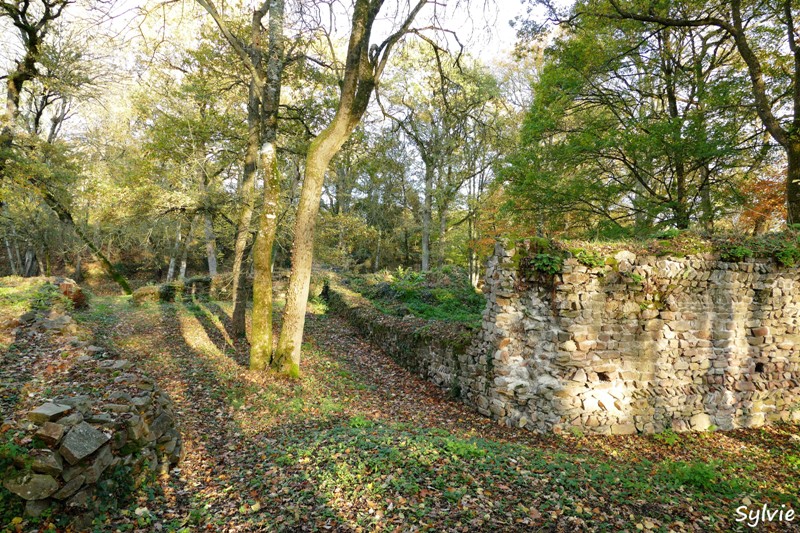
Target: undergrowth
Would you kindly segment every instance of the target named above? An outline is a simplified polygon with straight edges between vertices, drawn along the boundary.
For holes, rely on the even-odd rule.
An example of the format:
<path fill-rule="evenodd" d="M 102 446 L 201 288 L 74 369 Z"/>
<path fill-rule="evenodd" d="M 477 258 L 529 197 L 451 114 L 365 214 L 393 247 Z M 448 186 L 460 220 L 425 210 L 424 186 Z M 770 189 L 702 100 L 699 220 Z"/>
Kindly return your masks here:
<path fill-rule="evenodd" d="M 457 267 L 446 266 L 427 272 L 418 272 L 413 270 L 400 268 L 393 272 L 384 272 L 351 279 L 351 286 L 370 300 L 382 311 L 388 314 L 399 316 L 411 315 L 422 318 L 472 324 L 479 324 L 485 304 L 485 298 L 472 285 L 465 270 Z"/>

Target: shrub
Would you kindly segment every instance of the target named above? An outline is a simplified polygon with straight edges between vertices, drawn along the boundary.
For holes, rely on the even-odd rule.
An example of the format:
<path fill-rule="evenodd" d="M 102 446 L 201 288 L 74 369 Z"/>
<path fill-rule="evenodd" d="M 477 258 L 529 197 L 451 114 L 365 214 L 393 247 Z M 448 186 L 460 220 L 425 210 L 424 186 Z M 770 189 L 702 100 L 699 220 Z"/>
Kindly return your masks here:
<path fill-rule="evenodd" d="M 745 246 L 740 245 L 736 245 L 729 248 L 723 248 L 721 251 L 721 258 L 723 261 L 738 262 L 748 258 L 753 257 L 754 253 L 753 250 Z"/>
<path fill-rule="evenodd" d="M 604 266 L 605 260 L 603 256 L 597 252 L 585 250 L 586 249 L 578 249 L 570 250 L 578 262 L 590 268 L 595 268 Z"/>
<path fill-rule="evenodd" d="M 784 266 L 789 267 L 793 267 L 800 264 L 800 249 L 796 246 L 787 246 L 787 247 L 776 252 L 775 256 L 777 261 Z"/>

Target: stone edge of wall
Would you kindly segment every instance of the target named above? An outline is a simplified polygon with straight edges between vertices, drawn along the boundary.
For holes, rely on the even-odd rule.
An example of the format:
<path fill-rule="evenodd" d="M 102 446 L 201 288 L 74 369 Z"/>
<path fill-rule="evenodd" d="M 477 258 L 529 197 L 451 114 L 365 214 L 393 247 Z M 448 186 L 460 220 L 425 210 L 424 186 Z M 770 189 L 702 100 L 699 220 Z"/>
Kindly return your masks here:
<path fill-rule="evenodd" d="M 49 510 L 54 516 L 66 514 L 72 517 L 72 527 L 79 529 L 88 528 L 101 498 L 108 504 L 115 497 L 108 494 L 113 477 L 121 472 L 136 486 L 158 473 L 165 473 L 182 458 L 183 446 L 171 400 L 157 385 L 153 379 L 134 368 L 130 361 L 105 356 L 106 350 L 97 346 L 85 346 L 86 354 L 76 357 L 72 366 L 94 386 L 102 386 L 103 399 L 83 394 L 62 395 L 40 403 L 37 407 L 17 413 L 16 417 L 5 421 L 4 425 L 20 428 L 25 436 L 22 452 L 13 458 L 14 466 L 4 473 L 2 481 L 5 488 L 25 501 L 25 516 L 37 517 Z M 21 333 L 28 329 L 37 334 L 46 333 L 55 337 L 64 337 L 78 332 L 73 318 L 67 314 L 55 318 L 37 313 L 27 313 L 13 324 Z M 76 285 L 71 281 L 68 295 L 62 283 L 55 283 L 66 297 L 71 297 Z"/>
<path fill-rule="evenodd" d="M 343 282 L 336 276 L 331 275 L 326 278 L 323 294 L 331 310 L 343 317 L 363 335 L 371 341 L 378 343 L 389 356 L 404 368 L 448 391 L 455 397 L 462 396 L 461 387 L 464 381 L 463 369 L 467 362 L 467 353 L 477 331 L 465 325 L 411 317 L 404 318 L 387 315 L 378 310 L 368 299 L 344 286 Z"/>

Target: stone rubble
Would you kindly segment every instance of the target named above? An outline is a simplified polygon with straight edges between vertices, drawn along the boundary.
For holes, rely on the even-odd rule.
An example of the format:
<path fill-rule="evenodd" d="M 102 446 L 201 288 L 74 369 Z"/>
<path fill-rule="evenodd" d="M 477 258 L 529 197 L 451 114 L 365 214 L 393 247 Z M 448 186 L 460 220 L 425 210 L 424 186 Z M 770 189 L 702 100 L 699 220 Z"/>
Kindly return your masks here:
<path fill-rule="evenodd" d="M 29 312 L 15 320 L 13 333 L 22 336 L 43 336 L 73 346 L 75 350 L 40 354 L 40 359 L 54 358 L 47 368 L 53 370 L 47 389 L 39 389 L 25 394 L 13 413 L 4 413 L 3 427 L 24 452 L 15 456 L 13 467 L 1 473 L 0 482 L 7 490 L 25 500 L 25 515 L 35 517 L 47 512 L 74 516 L 74 530 L 84 530 L 79 524 L 90 524 L 98 505 L 113 505 L 114 493 L 100 488 L 114 476 L 130 477 L 131 489 L 153 475 L 166 474 L 180 461 L 183 451 L 182 440 L 170 397 L 160 389 L 152 378 L 139 371 L 131 361 L 114 358 L 106 348 L 81 341 L 73 335 L 78 325 L 69 315 L 50 310 Z M 49 328 L 46 324 L 59 324 L 59 328 Z"/>

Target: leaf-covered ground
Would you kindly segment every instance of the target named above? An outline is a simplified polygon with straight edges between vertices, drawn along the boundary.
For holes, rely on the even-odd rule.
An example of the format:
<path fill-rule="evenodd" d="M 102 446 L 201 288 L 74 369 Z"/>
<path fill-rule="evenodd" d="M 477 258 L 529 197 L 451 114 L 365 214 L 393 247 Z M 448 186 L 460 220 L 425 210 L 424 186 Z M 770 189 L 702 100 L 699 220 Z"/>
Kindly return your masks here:
<path fill-rule="evenodd" d="M 82 325 L 95 333 L 92 342 L 137 363 L 155 377 L 176 403 L 185 444 L 185 457 L 179 468 L 149 485 L 127 509 L 97 516 L 96 531 L 713 531 L 748 530 L 735 519 L 738 506 L 800 509 L 798 482 L 800 475 L 800 428 L 789 426 L 721 433 L 618 437 L 542 436 L 499 426 L 449 399 L 446 393 L 402 370 L 376 348 L 359 340 L 345 322 L 319 308 L 308 317 L 302 380 L 292 381 L 246 370 L 246 346 L 233 343 L 227 333 L 229 307 L 219 303 L 186 303 L 133 307 L 126 298 L 96 298 L 90 310 L 75 314 Z M 800 520 L 767 526 L 773 530 L 800 529 Z"/>

